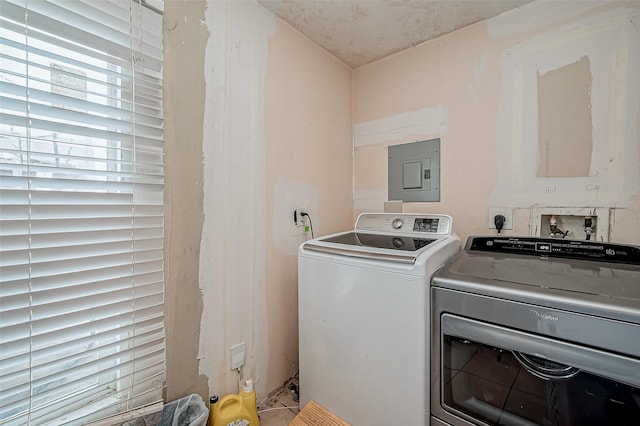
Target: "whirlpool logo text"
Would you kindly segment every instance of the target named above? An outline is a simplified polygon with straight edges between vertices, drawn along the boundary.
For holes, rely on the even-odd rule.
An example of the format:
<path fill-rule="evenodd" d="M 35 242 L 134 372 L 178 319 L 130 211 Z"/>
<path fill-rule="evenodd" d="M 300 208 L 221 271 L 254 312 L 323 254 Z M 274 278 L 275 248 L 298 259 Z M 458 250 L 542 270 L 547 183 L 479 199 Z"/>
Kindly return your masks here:
<path fill-rule="evenodd" d="M 560 318 L 556 315 L 551 313 L 542 313 L 536 310 L 532 309 L 531 308 L 530 313 L 533 317 L 534 317 L 540 320 L 554 321 L 558 321 L 559 319 Z"/>

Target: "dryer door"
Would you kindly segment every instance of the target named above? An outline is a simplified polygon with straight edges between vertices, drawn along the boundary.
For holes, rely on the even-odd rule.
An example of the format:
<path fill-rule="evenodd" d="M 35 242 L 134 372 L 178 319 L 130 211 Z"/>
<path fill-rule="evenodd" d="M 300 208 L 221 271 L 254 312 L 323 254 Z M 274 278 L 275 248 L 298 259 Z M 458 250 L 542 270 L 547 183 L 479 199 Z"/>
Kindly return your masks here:
<path fill-rule="evenodd" d="M 476 424 L 480 422 L 493 425 L 633 425 L 640 417 L 640 378 L 637 374 L 640 368 L 640 360 L 548 338 L 445 313 L 441 318 L 441 405 L 447 411 Z"/>

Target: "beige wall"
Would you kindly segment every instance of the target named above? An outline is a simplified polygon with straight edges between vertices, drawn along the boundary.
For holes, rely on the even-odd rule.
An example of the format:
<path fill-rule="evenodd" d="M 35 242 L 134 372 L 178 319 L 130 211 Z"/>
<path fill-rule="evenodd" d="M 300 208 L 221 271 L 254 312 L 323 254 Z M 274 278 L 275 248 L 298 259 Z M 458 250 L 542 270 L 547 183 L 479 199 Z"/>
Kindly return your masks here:
<path fill-rule="evenodd" d="M 165 261 L 166 267 L 167 401 L 195 392 L 203 395 L 237 392 L 238 374 L 229 370 L 229 347 L 244 341 L 248 358 L 241 374 L 255 380 L 259 400 L 297 372 L 297 247 L 305 238 L 304 229 L 293 226 L 293 208 L 301 208 L 310 214 L 316 236 L 352 227 L 351 70 L 251 0 L 236 2 L 171 0 L 166 3 L 165 19 L 166 235 Z"/>
<path fill-rule="evenodd" d="M 640 65 L 638 42 L 630 42 L 624 14 L 617 26 L 618 4 L 593 8 L 591 3 L 526 8 L 467 28 L 361 68 L 352 71 L 252 1 L 167 0 L 165 16 L 165 68 L 166 212 L 165 258 L 167 357 L 167 401 L 195 392 L 203 396 L 237 391 L 237 375 L 228 368 L 229 346 L 245 341 L 248 360 L 242 374 L 256 380 L 260 399 L 297 371 L 297 279 L 296 248 L 306 238 L 303 230 L 292 225 L 292 209 L 299 208 L 310 213 L 316 236 L 351 228 L 356 213 L 382 210 L 386 195 L 387 145 L 441 137 L 442 202 L 404 204 L 405 211 L 450 213 L 460 236 L 491 232 L 486 228 L 488 207 L 514 207 L 516 229 L 506 234 L 528 234 L 534 207 L 615 207 L 611 216 L 611 240 L 640 244 L 640 139 L 640 86 L 630 78 Z M 537 131 L 528 114 L 538 108 L 527 71 L 537 61 L 546 67 L 540 74 L 575 63 L 569 52 L 589 57 L 591 79 L 592 141 L 596 164 L 586 181 L 540 180 L 536 175 L 538 163 L 529 152 L 538 152 Z"/>
<path fill-rule="evenodd" d="M 199 253 L 204 215 L 203 206 L 203 155 L 202 150 L 204 103 L 204 51 L 210 31 L 199 23 L 204 19 L 205 1 L 165 1 L 164 30 L 165 170 L 165 322 L 167 349 L 167 402 L 192 393 L 198 393 L 204 397 L 208 394 L 207 378 L 199 374 L 197 357 L 203 301 L 199 285 Z"/>
<path fill-rule="evenodd" d="M 297 248 L 305 239 L 304 229 L 293 227 L 292 211 L 298 207 L 310 214 L 315 236 L 342 231 L 352 227 L 352 171 L 351 70 L 280 20 L 276 20 L 275 30 L 269 41 L 269 52 L 265 83 L 266 203 L 267 279 L 267 316 L 269 320 L 269 346 L 273 349 L 269 357 L 267 389 L 280 384 L 298 371 L 297 276 Z"/>
<path fill-rule="evenodd" d="M 576 7 L 567 7 L 566 3 L 536 2 L 498 17 L 474 25 L 357 69 L 354 73 L 354 216 L 364 211 L 382 211 L 387 195 L 387 147 L 391 145 L 441 137 L 441 201 L 432 203 L 404 203 L 404 211 L 446 213 L 453 215 L 455 228 L 463 239 L 470 235 L 494 232 L 488 229 L 488 209 L 493 206 L 514 209 L 515 230 L 502 232 L 506 235 L 527 235 L 536 230 L 535 211 L 541 207 L 611 209 L 611 240 L 640 244 L 640 180 L 638 171 L 640 86 L 634 76 L 640 74 L 639 32 L 632 22 L 638 19 L 640 7 L 637 2 L 607 4 L 581 3 Z M 582 128 L 580 132 L 553 129 L 540 133 L 538 126 L 539 109 L 566 98 L 566 92 L 544 93 L 545 97 L 538 103 L 538 80 L 559 71 L 565 81 L 578 80 L 584 82 L 577 90 L 589 91 L 576 96 L 571 95 L 561 118 L 565 126 Z M 538 176 L 537 170 L 543 161 L 538 158 L 539 133 L 544 142 L 554 130 L 554 144 L 565 144 L 553 152 L 579 151 L 562 159 L 568 166 L 591 161 L 588 173 L 571 172 L 568 179 L 557 173 L 551 177 Z M 584 141 L 566 141 L 566 135 L 587 134 Z M 575 66 L 582 59 L 589 68 Z"/>

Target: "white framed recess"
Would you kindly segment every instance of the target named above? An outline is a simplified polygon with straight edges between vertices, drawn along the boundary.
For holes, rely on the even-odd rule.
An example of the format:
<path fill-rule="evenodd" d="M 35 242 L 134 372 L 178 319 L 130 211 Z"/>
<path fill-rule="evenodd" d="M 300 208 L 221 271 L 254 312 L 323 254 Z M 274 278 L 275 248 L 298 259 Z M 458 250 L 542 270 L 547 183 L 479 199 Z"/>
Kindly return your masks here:
<path fill-rule="evenodd" d="M 558 228 L 565 232 L 568 232 L 566 238 L 571 239 L 586 240 L 586 234 L 584 228 L 584 221 L 586 217 L 591 217 L 593 221 L 591 239 L 598 241 L 609 242 L 610 214 L 610 208 L 592 208 L 584 207 L 580 208 L 570 207 L 543 207 L 532 209 L 530 230 L 531 229 L 532 236 L 543 237 L 550 237 L 549 226 L 549 217 L 555 216 Z"/>

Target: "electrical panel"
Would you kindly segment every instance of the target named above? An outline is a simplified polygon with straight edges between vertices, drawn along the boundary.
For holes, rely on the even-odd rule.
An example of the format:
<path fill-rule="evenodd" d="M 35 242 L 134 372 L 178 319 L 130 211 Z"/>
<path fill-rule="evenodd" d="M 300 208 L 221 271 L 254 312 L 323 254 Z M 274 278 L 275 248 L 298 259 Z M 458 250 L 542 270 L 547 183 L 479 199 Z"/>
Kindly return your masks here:
<path fill-rule="evenodd" d="M 440 138 L 392 146 L 388 146 L 388 201 L 418 202 L 440 201 Z"/>

